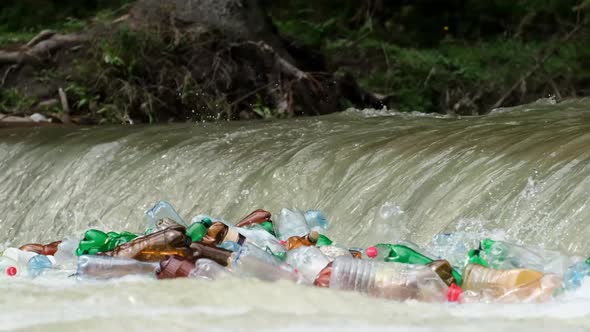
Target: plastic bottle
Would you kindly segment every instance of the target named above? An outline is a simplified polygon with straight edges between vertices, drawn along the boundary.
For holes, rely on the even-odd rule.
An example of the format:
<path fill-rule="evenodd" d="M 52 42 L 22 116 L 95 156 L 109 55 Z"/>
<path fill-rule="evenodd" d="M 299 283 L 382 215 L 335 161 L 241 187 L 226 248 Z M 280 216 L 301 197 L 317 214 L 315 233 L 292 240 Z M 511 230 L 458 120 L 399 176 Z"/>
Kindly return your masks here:
<path fill-rule="evenodd" d="M 235 242 L 241 245 L 246 241 L 246 237 L 239 233 L 236 228 L 227 225 L 221 222 L 214 222 L 208 229 L 206 235 L 202 238 L 201 242 L 208 245 L 215 246 L 219 245 L 226 241 L 230 241 Z"/>
<path fill-rule="evenodd" d="M 320 232 L 326 230 L 328 227 L 328 222 L 324 215 L 321 211 L 317 210 L 309 210 L 304 213 L 304 215 L 305 219 L 309 228 L 316 231 Z"/>
<path fill-rule="evenodd" d="M 27 275 L 32 278 L 35 278 L 54 268 L 54 264 L 49 257 L 45 255 L 39 254 L 39 255 L 32 257 L 29 261 L 27 265 Z"/>
<path fill-rule="evenodd" d="M 317 242 L 319 237 L 319 233 L 316 231 L 311 231 L 310 233 L 304 236 L 293 236 L 287 239 L 286 244 L 285 242 L 285 247 L 287 250 L 291 250 L 304 246 L 314 246 Z"/>
<path fill-rule="evenodd" d="M 118 257 L 84 255 L 83 255 L 78 258 L 77 277 L 80 279 L 107 279 L 123 277 L 129 275 L 154 275 L 155 271 L 159 265 L 158 263 L 142 262 L 133 259 Z"/>
<path fill-rule="evenodd" d="M 193 242 L 197 242 L 202 240 L 205 235 L 207 234 L 208 229 L 212 224 L 212 222 L 209 218 L 205 218 L 200 221 L 196 222 L 194 222 L 187 228 L 186 232 L 187 236 L 189 236 Z"/>
<path fill-rule="evenodd" d="M 206 259 L 200 259 L 195 262 L 183 258 L 178 256 L 170 256 L 160 262 L 158 270 L 156 272 L 157 279 L 165 279 L 182 278 L 186 277 L 202 279 L 213 280 L 233 276 L 230 271 L 212 260 Z"/>
<path fill-rule="evenodd" d="M 76 251 L 79 245 L 79 239 L 71 237 L 67 237 L 58 246 L 57 252 L 54 255 L 56 266 L 65 269 L 74 268 L 77 263 L 77 258 Z"/>
<path fill-rule="evenodd" d="M 195 242 L 190 245 L 190 249 L 192 250 L 192 260 L 194 261 L 202 259 L 210 259 L 223 266 L 227 266 L 231 264 L 230 258 L 233 252 L 232 251 L 217 247 L 209 246 L 202 243 Z"/>
<path fill-rule="evenodd" d="M 299 274 L 290 266 L 268 252 L 246 242 L 242 247 L 240 251 L 231 254 L 229 268 L 235 275 L 242 277 L 251 277 L 267 281 L 287 280 L 295 282 L 299 280 Z"/>
<path fill-rule="evenodd" d="M 236 227 L 245 227 L 249 226 L 253 224 L 260 224 L 265 222 L 269 222 L 271 217 L 271 213 L 267 211 L 261 209 L 257 209 L 244 218 L 236 224 Z"/>
<path fill-rule="evenodd" d="M 394 262 L 408 264 L 426 265 L 432 263 L 435 259 L 428 257 L 407 245 L 397 244 L 394 245 L 390 244 L 379 244 L 375 246 L 377 249 L 377 257 L 382 257 L 379 251 L 385 251 L 389 250 L 388 257 L 384 258 L 384 262 Z M 455 268 L 453 273 L 458 285 L 461 285 L 461 273 L 457 270 Z M 405 242 L 408 244 L 410 242 Z"/>
<path fill-rule="evenodd" d="M 553 292 L 559 289 L 560 285 L 560 279 L 553 275 L 545 276 L 542 272 L 526 269 L 499 270 L 488 268 L 475 264 L 469 264 L 464 268 L 462 289 L 465 293 L 464 297 L 474 297 L 473 294 L 477 297 L 488 300 L 501 300 L 504 302 L 513 302 L 532 301 L 541 302 L 549 300 L 552 296 Z"/>
<path fill-rule="evenodd" d="M 277 220 L 274 221 L 275 232 L 280 240 L 286 240 L 292 236 L 302 236 L 309 233 L 310 229 L 307 224 L 304 214 L 298 209 L 291 209 L 283 208 L 280 213 Z"/>
<path fill-rule="evenodd" d="M 18 264 L 18 262 L 11 258 L 4 256 L 0 256 L 0 276 L 5 277 L 13 277 L 21 275 L 24 271 L 22 267 L 22 265 Z"/>
<path fill-rule="evenodd" d="M 311 246 L 305 246 L 288 251 L 287 254 L 286 262 L 293 267 L 298 270 L 302 277 L 300 282 L 306 284 L 313 284 L 321 271 L 330 263 L 330 259 L 321 252 L 319 248 Z"/>
<path fill-rule="evenodd" d="M 186 229 L 180 225 L 175 225 L 167 228 L 133 240 L 123 244 L 111 251 L 102 254 L 115 257 L 123 257 L 130 258 L 146 262 L 155 262 L 159 261 L 168 255 L 178 255 L 184 257 L 191 257 L 192 253 L 188 247 L 190 244 L 190 239 L 185 234 Z"/>
<path fill-rule="evenodd" d="M 333 241 L 328 238 L 328 237 L 322 234 L 321 233 L 316 244 L 317 247 L 328 246 L 332 245 L 333 243 Z"/>
<path fill-rule="evenodd" d="M 264 222 L 258 225 L 253 225 L 249 228 L 256 228 L 256 226 L 260 227 L 266 231 L 274 237 L 276 237 L 276 235 L 274 231 L 274 227 L 272 222 L 270 221 L 266 222 Z"/>
<path fill-rule="evenodd" d="M 95 229 L 85 231 L 83 239 L 79 243 L 76 252 L 77 256 L 84 255 L 93 255 L 102 252 L 110 251 L 122 244 L 137 238 L 136 234 L 125 232 L 118 233 L 114 232 L 110 232 L 106 233 Z"/>
<path fill-rule="evenodd" d="M 331 260 L 334 260 L 336 257 L 343 256 L 347 257 L 352 258 L 350 251 L 344 248 L 339 247 L 332 245 L 327 245 L 329 246 L 324 246 L 318 247 L 321 252 L 327 257 Z"/>
<path fill-rule="evenodd" d="M 421 265 L 391 263 L 368 260 L 360 260 L 338 257 L 332 264 L 329 287 L 336 289 L 357 291 L 371 296 L 402 301 L 412 299 L 429 302 L 443 302 L 447 300 L 449 288 L 436 273 L 427 266 Z"/>
<path fill-rule="evenodd" d="M 195 268 L 189 273 L 188 277 L 193 278 L 210 280 L 214 280 L 231 277 L 234 275 L 230 271 L 214 261 L 207 259 L 200 259 L 195 262 Z"/>
<path fill-rule="evenodd" d="M 40 244 L 33 244 L 35 243 L 22 245 L 19 249 L 24 251 L 28 251 L 43 255 L 53 255 L 57 252 L 58 246 L 62 241 L 56 241 L 50 243 L 46 245 Z"/>
<path fill-rule="evenodd" d="M 580 262 L 570 266 L 564 276 L 564 288 L 567 290 L 574 290 L 579 288 L 582 284 L 584 279 L 590 277 L 590 265 L 587 260 L 586 262 Z"/>
<path fill-rule="evenodd" d="M 184 220 L 180 216 L 171 204 L 165 201 L 160 201 L 154 205 L 151 209 L 147 210 L 145 214 L 145 218 L 148 228 L 145 234 L 149 234 L 167 227 L 171 225 L 168 224 L 166 225 L 162 225 L 162 222 L 168 219 L 178 224 L 186 227 L 188 226 Z"/>
<path fill-rule="evenodd" d="M 502 241 L 495 241 L 491 239 L 485 239 L 481 241 L 480 256 L 488 263 L 490 267 L 497 269 L 507 269 L 524 268 L 531 269 L 547 273 L 551 273 L 563 276 L 571 264 L 580 259 L 575 257 L 569 258 L 555 251 L 542 249 L 538 249 L 532 250 L 515 244 Z"/>
<path fill-rule="evenodd" d="M 231 243 L 235 242 L 241 247 L 246 241 L 253 244 L 264 250 L 270 249 L 269 250 L 276 254 L 287 251 L 286 250 L 283 245 L 273 236 L 264 230 L 255 228 L 239 228 L 227 225 L 221 222 L 214 222 L 208 230 L 201 242 L 208 245 L 214 246 L 218 246 L 228 242 Z"/>
<path fill-rule="evenodd" d="M 171 255 L 160 261 L 159 266 L 156 272 L 157 279 L 167 279 L 182 278 L 187 277 L 190 273 L 195 267 L 195 263 L 191 260 L 175 255 Z"/>
<path fill-rule="evenodd" d="M 11 259 L 15 261 L 19 267 L 26 267 L 26 266 L 31 258 L 38 255 L 37 253 L 27 251 L 23 251 L 16 248 L 9 248 L 5 249 L 2 255 Z"/>

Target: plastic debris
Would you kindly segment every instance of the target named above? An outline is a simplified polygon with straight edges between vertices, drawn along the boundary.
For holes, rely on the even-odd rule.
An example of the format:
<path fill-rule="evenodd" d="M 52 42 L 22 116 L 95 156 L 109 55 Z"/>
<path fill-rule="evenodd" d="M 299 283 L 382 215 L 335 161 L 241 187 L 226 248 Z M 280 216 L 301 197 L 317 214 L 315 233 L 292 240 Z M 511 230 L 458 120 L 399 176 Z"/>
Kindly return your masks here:
<path fill-rule="evenodd" d="M 127 232 L 106 232 L 94 229 L 87 230 L 81 239 L 71 237 L 45 244 L 32 243 L 16 248 L 6 248 L 0 259 L 0 278 L 43 278 L 55 271 L 66 272 L 73 268 L 78 279 L 112 279 L 131 275 L 162 279 L 187 278 L 198 280 L 215 280 L 225 278 L 253 278 L 265 281 L 285 280 L 311 286 L 358 292 L 371 296 L 400 301 L 413 300 L 432 302 L 499 302 L 503 303 L 548 301 L 561 293 L 579 288 L 590 275 L 590 257 L 585 261 L 578 257 L 569 257 L 556 251 L 528 248 L 507 242 L 483 239 L 473 248 L 468 248 L 473 239 L 451 233 L 438 233 L 433 239 L 435 256 L 412 242 L 380 243 L 363 248 L 347 248 L 337 244 L 327 237 L 328 221 L 322 212 L 317 210 L 282 209 L 274 222 L 269 211 L 256 209 L 234 225 L 221 219 L 202 214 L 191 219 L 192 223 L 188 226 L 170 203 L 162 201 L 146 212 L 147 229 L 143 235 Z"/>

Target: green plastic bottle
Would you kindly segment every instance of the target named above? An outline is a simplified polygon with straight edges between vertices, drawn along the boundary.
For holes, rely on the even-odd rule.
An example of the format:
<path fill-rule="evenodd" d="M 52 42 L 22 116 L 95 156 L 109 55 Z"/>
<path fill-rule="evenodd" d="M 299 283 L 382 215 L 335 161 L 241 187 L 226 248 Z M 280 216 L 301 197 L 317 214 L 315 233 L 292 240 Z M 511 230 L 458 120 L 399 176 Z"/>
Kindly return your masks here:
<path fill-rule="evenodd" d="M 99 230 L 92 229 L 85 231 L 84 238 L 79 243 L 76 253 L 77 256 L 86 255 L 94 255 L 100 252 L 105 252 L 110 251 L 122 244 L 130 241 L 136 238 L 138 235 L 128 232 L 120 232 L 122 233 L 110 232 L 106 233 Z"/>
<path fill-rule="evenodd" d="M 468 256 L 468 263 L 476 264 L 481 265 L 485 267 L 489 267 L 488 263 L 485 259 L 480 256 L 480 250 L 476 249 L 473 249 L 469 251 Z"/>
<path fill-rule="evenodd" d="M 586 264 L 590 265 L 590 257 L 586 259 L 588 260 L 585 261 Z"/>
<path fill-rule="evenodd" d="M 276 237 L 276 234 L 275 234 L 272 221 L 269 221 L 261 223 L 259 225 L 272 235 Z"/>
<path fill-rule="evenodd" d="M 192 223 L 186 230 L 186 235 L 190 237 L 193 243 L 194 242 L 198 242 L 202 240 L 203 238 L 207 233 L 208 228 L 212 225 L 212 221 L 208 218 L 205 218 L 200 221 Z"/>
<path fill-rule="evenodd" d="M 385 250 L 389 249 L 389 255 L 383 261 L 390 262 L 394 262 L 408 264 L 422 265 L 426 265 L 431 263 L 435 260 L 407 246 L 398 244 L 395 245 L 391 244 L 377 244 L 375 247 L 379 250 Z M 453 269 L 453 275 L 457 281 L 457 285 L 460 285 L 462 280 L 461 277 L 461 273 L 455 269 Z"/>
<path fill-rule="evenodd" d="M 317 247 L 328 246 L 332 244 L 334 242 L 324 235 L 320 234 L 318 239 L 316 243 L 316 245 Z"/>

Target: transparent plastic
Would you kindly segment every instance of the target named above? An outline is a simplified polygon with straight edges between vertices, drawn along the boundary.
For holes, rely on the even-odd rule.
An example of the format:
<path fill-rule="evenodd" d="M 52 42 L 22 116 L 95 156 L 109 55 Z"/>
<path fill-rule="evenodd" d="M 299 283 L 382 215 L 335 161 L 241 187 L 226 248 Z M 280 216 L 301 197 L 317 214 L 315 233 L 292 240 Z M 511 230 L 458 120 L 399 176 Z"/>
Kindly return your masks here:
<path fill-rule="evenodd" d="M 291 250 L 287 253 L 286 262 L 293 267 L 298 270 L 302 278 L 299 282 L 306 284 L 313 284 L 313 283 L 321 271 L 329 264 L 331 260 L 323 254 L 319 248 L 311 246 L 306 246 Z"/>
<path fill-rule="evenodd" d="M 150 276 L 155 275 L 155 271 L 159 267 L 159 263 L 145 262 L 141 262 L 133 259 L 107 256 L 95 256 L 83 255 L 78 258 L 77 278 L 82 279 L 104 279 L 119 278 L 128 275 L 145 275 Z"/>
<path fill-rule="evenodd" d="M 332 264 L 332 270 L 329 284 L 330 288 L 355 291 L 376 297 L 400 301 L 411 300 L 416 300 L 428 302 L 442 302 L 447 301 L 448 287 L 435 272 L 426 266 L 369 260 L 363 260 L 341 257 L 337 257 Z"/>
<path fill-rule="evenodd" d="M 292 236 L 303 236 L 309 233 L 310 229 L 304 216 L 303 212 L 297 209 L 293 209 L 283 208 L 280 213 L 278 217 L 274 222 L 275 232 L 280 240 L 286 240 Z"/>

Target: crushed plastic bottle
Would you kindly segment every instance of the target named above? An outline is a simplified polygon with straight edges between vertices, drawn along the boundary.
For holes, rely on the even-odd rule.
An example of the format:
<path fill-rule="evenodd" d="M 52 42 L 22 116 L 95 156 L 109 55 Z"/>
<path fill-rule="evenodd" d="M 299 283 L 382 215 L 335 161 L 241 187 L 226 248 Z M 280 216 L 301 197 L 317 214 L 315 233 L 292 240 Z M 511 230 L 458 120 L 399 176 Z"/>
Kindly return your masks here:
<path fill-rule="evenodd" d="M 45 245 L 33 243 L 29 244 L 22 245 L 19 249 L 24 251 L 28 251 L 36 253 L 42 255 L 54 255 L 58 249 L 58 245 L 63 241 L 55 241 Z"/>
<path fill-rule="evenodd" d="M 328 227 L 328 222 L 322 211 L 316 210 L 309 210 L 304 213 L 304 217 L 306 221 L 309 228 L 313 231 L 321 232 L 326 230 Z"/>
<path fill-rule="evenodd" d="M 95 229 L 85 231 L 83 239 L 79 243 L 76 252 L 77 256 L 84 255 L 94 255 L 98 253 L 110 251 L 122 244 L 133 240 L 138 237 L 136 234 L 125 232 L 118 233 L 114 232 L 110 232 L 106 233 Z"/>
<path fill-rule="evenodd" d="M 145 218 L 147 225 L 147 229 L 146 234 L 150 234 L 161 229 L 163 225 L 160 224 L 167 219 L 172 221 L 178 224 L 183 226 L 188 227 L 187 223 L 183 220 L 171 204 L 165 201 L 160 201 L 154 205 L 151 209 L 147 210 L 145 214 Z M 163 226 L 166 227 L 171 225 L 168 224 Z"/>
<path fill-rule="evenodd" d="M 39 254 L 39 255 L 32 257 L 27 264 L 27 275 L 32 278 L 36 278 L 41 275 L 45 274 L 49 270 L 53 269 L 55 263 L 51 261 L 50 256 Z"/>
<path fill-rule="evenodd" d="M 134 259 L 124 258 L 120 257 L 100 256 L 83 255 L 78 258 L 77 272 L 76 274 L 79 279 L 105 279 L 118 278 L 130 275 L 138 275 L 151 276 L 155 274 L 155 272 L 159 265 L 158 263 L 148 262 L 141 262 Z"/>
<path fill-rule="evenodd" d="M 319 274 L 331 261 L 331 260 L 322 253 L 319 248 L 311 246 L 304 246 L 287 252 L 286 262 L 293 267 L 298 270 L 302 277 L 300 281 L 302 283 L 310 285 L 314 283 Z"/>
<path fill-rule="evenodd" d="M 580 288 L 585 278 L 590 278 L 590 265 L 588 261 L 584 262 L 580 262 L 573 265 L 569 267 L 564 276 L 564 286 L 565 290 L 574 290 Z"/>
<path fill-rule="evenodd" d="M 286 244 L 285 242 L 285 247 L 287 250 L 291 250 L 304 246 L 315 246 L 319 238 L 319 233 L 316 231 L 312 231 L 308 234 L 303 236 L 293 236 L 287 239 Z"/>
<path fill-rule="evenodd" d="M 332 245 L 326 245 L 328 246 L 324 246 L 318 247 L 321 252 L 327 257 L 331 260 L 334 260 L 336 257 L 343 256 L 347 257 L 352 258 L 352 256 L 349 250 L 344 248 L 339 247 Z"/>
<path fill-rule="evenodd" d="M 442 281 L 440 277 L 427 266 L 421 265 L 382 262 L 371 260 L 362 260 L 338 257 L 332 264 L 329 287 L 335 289 L 356 291 L 376 297 L 402 301 L 413 299 L 428 302 L 442 302 L 447 301 L 449 287 Z"/>
<path fill-rule="evenodd" d="M 239 251 L 231 254 L 229 269 L 238 276 L 243 277 L 251 277 L 267 281 L 272 281 L 285 280 L 297 282 L 300 277 L 296 270 L 289 265 L 283 262 L 275 256 L 261 249 L 256 246 L 245 243 Z"/>
<path fill-rule="evenodd" d="M 64 269 L 74 268 L 77 263 L 77 257 L 76 251 L 79 245 L 79 239 L 71 237 L 67 237 L 59 244 L 56 252 L 54 255 L 57 267 Z"/>
<path fill-rule="evenodd" d="M 232 273 L 221 265 L 214 261 L 209 259 L 200 259 L 195 262 L 195 268 L 189 273 L 188 277 L 193 278 L 209 280 L 217 280 L 219 279 L 233 277 Z"/>
<path fill-rule="evenodd" d="M 567 257 L 556 251 L 541 249 L 534 250 L 503 241 L 495 241 L 488 238 L 481 241 L 480 257 L 486 261 L 490 267 L 497 269 L 512 269 L 525 268 L 558 275 L 563 276 L 569 267 L 574 263 L 581 260 L 579 257 Z"/>
<path fill-rule="evenodd" d="M 280 240 L 286 240 L 292 236 L 302 236 L 309 233 L 310 229 L 304 216 L 303 212 L 297 209 L 293 209 L 283 208 L 280 213 L 277 220 L 274 222 L 275 232 Z"/>
<path fill-rule="evenodd" d="M 157 262 L 169 255 L 178 255 L 184 257 L 190 257 L 192 254 L 188 248 L 191 240 L 185 234 L 186 230 L 184 226 L 178 225 L 174 225 L 167 228 L 142 237 L 138 237 L 131 241 L 123 244 L 108 252 L 104 252 L 103 255 L 118 257 L 130 258 L 146 262 Z"/>
<path fill-rule="evenodd" d="M 256 224 L 261 224 L 265 222 L 269 222 L 271 217 L 271 213 L 265 210 L 259 209 L 256 210 L 252 212 L 241 220 L 234 226 L 239 227 L 245 227 Z"/>

